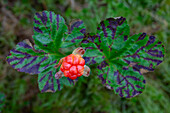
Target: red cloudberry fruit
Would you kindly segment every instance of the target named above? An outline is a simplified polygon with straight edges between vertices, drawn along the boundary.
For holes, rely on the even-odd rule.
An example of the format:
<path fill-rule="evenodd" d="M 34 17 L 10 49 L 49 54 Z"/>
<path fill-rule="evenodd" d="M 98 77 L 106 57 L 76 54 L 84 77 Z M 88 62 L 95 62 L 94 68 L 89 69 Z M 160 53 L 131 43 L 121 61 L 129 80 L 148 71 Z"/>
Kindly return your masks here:
<path fill-rule="evenodd" d="M 85 61 L 79 54 L 73 55 L 75 54 L 70 54 L 70 55 L 64 58 L 61 66 L 60 69 L 64 74 L 65 77 L 68 77 L 73 80 L 77 78 L 78 77 L 82 76 L 84 72 L 84 69 Z"/>
<path fill-rule="evenodd" d="M 85 51 L 82 47 L 78 47 L 80 48 L 77 48 L 68 56 L 60 59 L 60 60 L 56 66 L 55 64 L 55 68 L 58 68 L 60 65 L 60 70 L 55 74 L 55 78 L 58 79 L 59 79 L 64 76 L 67 77 L 68 77 L 73 80 L 83 75 L 83 76 L 88 77 L 90 74 L 90 69 L 89 67 L 85 65 L 85 60 L 81 57 L 84 55 Z"/>

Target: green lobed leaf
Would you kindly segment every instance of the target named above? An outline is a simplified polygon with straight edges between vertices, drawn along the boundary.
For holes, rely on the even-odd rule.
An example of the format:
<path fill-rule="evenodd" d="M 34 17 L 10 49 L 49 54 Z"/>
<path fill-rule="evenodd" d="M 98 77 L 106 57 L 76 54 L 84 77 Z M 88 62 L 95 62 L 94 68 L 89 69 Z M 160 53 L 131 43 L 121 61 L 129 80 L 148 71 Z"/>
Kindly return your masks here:
<path fill-rule="evenodd" d="M 102 80 L 102 82 L 107 88 L 112 89 L 114 90 L 116 94 L 118 94 L 122 97 L 130 98 L 142 93 L 145 87 L 145 82 L 144 78 L 142 74 L 149 71 L 153 71 L 156 66 L 160 64 L 163 60 L 164 54 L 164 47 L 161 42 L 157 40 L 154 36 L 147 36 L 146 33 L 141 33 L 131 36 L 129 36 L 130 29 L 126 22 L 125 18 L 121 17 L 117 18 L 109 18 L 105 20 L 100 23 L 97 29 L 97 33 L 95 34 L 87 34 L 83 41 L 81 45 L 86 48 L 86 54 L 85 52 L 84 58 L 87 64 L 92 65 L 90 64 L 94 64 L 98 65 L 97 68 L 98 77 Z"/>
<path fill-rule="evenodd" d="M 11 50 L 9 55 L 7 57 L 7 62 L 15 69 L 16 69 L 21 72 L 24 72 L 32 74 L 37 74 L 41 72 L 41 70 L 42 70 L 48 67 L 49 64 L 56 63 L 57 61 L 60 57 L 58 55 L 58 59 L 54 60 L 51 60 L 54 58 L 51 58 L 56 56 L 54 55 L 49 55 L 49 54 L 42 51 L 36 50 L 31 45 L 30 46 L 26 40 L 22 42 L 19 42 L 16 46 L 16 48 Z M 57 59 L 57 56 L 56 57 Z"/>
<path fill-rule="evenodd" d="M 38 13 L 35 14 L 34 19 L 34 33 L 33 38 L 34 40 L 36 45 L 40 48 L 46 52 L 51 53 L 58 53 L 58 50 L 61 44 L 62 39 L 64 36 L 64 34 L 68 31 L 67 29 L 67 25 L 66 27 L 64 18 L 59 15 L 54 14 L 56 13 L 45 11 L 43 11 L 42 14 Z"/>
<path fill-rule="evenodd" d="M 54 14 L 56 13 L 45 11 L 43 11 L 42 14 L 38 13 L 34 16 L 34 36 L 33 36 L 35 43 L 38 47 L 42 49 L 46 52 L 51 53 L 56 53 L 60 52 L 57 50 L 60 48 L 64 48 L 72 46 L 80 43 L 84 37 L 84 33 L 86 32 L 85 26 L 83 22 L 84 21 L 79 20 L 72 22 L 67 28 L 67 24 L 66 26 L 64 18 L 59 15 Z"/>
<path fill-rule="evenodd" d="M 63 87 L 63 85 L 70 86 L 74 85 L 75 81 L 72 80 L 65 77 L 62 78 L 58 80 L 56 80 L 54 76 L 57 71 L 59 71 L 59 68 L 55 69 L 54 66 L 58 63 L 60 59 L 68 55 L 62 53 L 64 53 L 64 51 L 60 51 L 60 48 L 63 48 L 72 46 L 77 45 L 80 43 L 84 36 L 85 31 L 85 27 L 82 21 L 80 20 L 73 22 L 70 26 L 66 26 L 64 18 L 50 11 L 44 11 L 40 13 L 36 13 L 34 17 L 34 33 L 33 37 L 35 45 L 31 45 L 31 43 L 27 43 L 27 41 L 24 41 L 17 44 L 16 48 L 11 50 L 9 55 L 7 57 L 7 62 L 14 68 L 21 72 L 24 72 L 32 74 L 39 74 L 38 77 L 39 89 L 40 87 L 41 92 L 54 92 L 57 90 L 61 90 Z"/>

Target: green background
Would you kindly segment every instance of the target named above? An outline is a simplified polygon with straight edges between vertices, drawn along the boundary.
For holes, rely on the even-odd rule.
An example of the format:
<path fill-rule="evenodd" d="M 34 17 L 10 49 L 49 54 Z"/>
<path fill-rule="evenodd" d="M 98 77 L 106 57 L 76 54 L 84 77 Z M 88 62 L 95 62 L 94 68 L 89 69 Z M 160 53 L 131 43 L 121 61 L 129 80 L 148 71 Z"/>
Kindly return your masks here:
<path fill-rule="evenodd" d="M 170 111 L 170 35 L 170 0 L 0 0 L 0 91 L 6 95 L 5 105 L 2 109 L 2 113 L 45 113 L 48 111 L 51 113 L 169 113 Z M 95 74 L 91 74 L 89 78 L 80 81 L 73 87 L 66 87 L 62 90 L 55 93 L 40 93 L 37 81 L 37 75 L 31 75 L 23 73 L 13 69 L 5 60 L 5 58 L 8 54 L 10 49 L 14 48 L 17 43 L 25 39 L 30 39 L 33 34 L 33 17 L 36 12 L 45 10 L 53 11 L 57 14 L 59 14 L 65 18 L 67 24 L 69 24 L 72 20 L 79 19 L 83 20 L 87 28 L 87 32 L 95 32 L 97 25 L 100 21 L 110 17 L 117 17 L 121 16 L 126 17 L 131 30 L 130 34 L 132 35 L 136 33 L 145 32 L 150 35 L 154 35 L 165 44 L 166 52 L 164 61 L 161 65 L 157 67 L 155 71 L 145 74 L 146 82 L 146 88 L 142 94 L 131 99 L 121 98 L 112 91 L 102 86 L 101 82 Z M 92 66 L 90 70 L 94 70 Z"/>

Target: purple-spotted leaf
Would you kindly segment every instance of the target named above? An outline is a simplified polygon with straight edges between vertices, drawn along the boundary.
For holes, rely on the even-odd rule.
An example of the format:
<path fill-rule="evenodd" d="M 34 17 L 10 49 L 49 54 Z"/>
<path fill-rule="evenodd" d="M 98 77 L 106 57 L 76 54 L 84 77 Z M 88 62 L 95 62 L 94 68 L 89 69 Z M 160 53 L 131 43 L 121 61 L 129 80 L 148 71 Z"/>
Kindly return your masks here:
<path fill-rule="evenodd" d="M 117 18 L 109 18 L 105 20 L 100 23 L 97 29 L 97 33 L 95 34 L 88 34 L 87 33 L 86 38 L 83 39 L 82 43 L 82 47 L 85 47 L 86 51 L 85 55 L 84 53 L 84 58 L 87 64 L 94 64 L 98 65 L 97 67 L 97 71 L 99 79 L 101 79 L 104 86 L 115 91 L 115 93 L 120 95 L 122 97 L 130 98 L 142 93 L 145 87 L 145 82 L 144 78 L 142 74 L 149 71 L 153 71 L 156 66 L 160 64 L 163 60 L 164 54 L 164 46 L 153 36 L 147 36 L 146 33 L 141 33 L 131 36 L 129 36 L 130 29 L 126 22 L 125 18 L 121 17 Z"/>
<path fill-rule="evenodd" d="M 51 64 L 56 63 L 59 58 L 58 56 L 58 58 L 54 55 L 49 55 L 49 54 L 42 51 L 36 50 L 30 45 L 29 45 L 27 41 L 22 41 L 24 42 L 20 42 L 17 44 L 15 49 L 12 49 L 7 57 L 7 61 L 13 68 L 19 70 L 17 71 L 33 74 L 37 74 L 41 72 L 41 70 L 42 70 L 48 67 L 50 63 Z M 53 56 L 54 58 L 52 58 Z M 55 60 L 53 59 L 55 58 Z"/>
<path fill-rule="evenodd" d="M 41 92 L 54 92 L 57 90 L 61 90 L 64 85 L 71 86 L 76 82 L 65 77 L 63 77 L 60 79 L 55 79 L 55 73 L 60 70 L 59 69 L 59 68 L 55 69 L 56 62 L 57 63 L 58 63 L 60 59 L 68 55 L 59 49 L 72 46 L 77 45 L 82 41 L 85 31 L 85 27 L 82 21 L 79 20 L 67 27 L 64 18 L 59 15 L 57 15 L 53 12 L 43 11 L 44 12 L 37 13 L 35 14 L 34 19 L 34 33 L 33 37 L 35 45 L 31 45 L 31 44 L 24 41 L 17 44 L 16 48 L 11 50 L 9 55 L 7 57 L 7 62 L 14 68 L 21 72 L 24 72 L 32 74 L 39 74 L 38 77 L 39 89 L 40 87 Z M 74 50 L 69 50 L 72 51 Z"/>
<path fill-rule="evenodd" d="M 60 48 L 64 48 L 79 44 L 82 40 L 84 36 L 84 34 L 86 30 L 83 21 L 79 20 L 75 21 L 69 26 L 66 25 L 65 22 L 64 18 L 59 15 L 54 14 L 56 13 L 45 11 L 41 12 L 43 13 L 36 13 L 36 15 L 34 17 L 34 36 L 33 36 L 35 43 L 38 47 L 46 52 L 51 53 L 56 53 L 60 52 L 57 50 Z"/>

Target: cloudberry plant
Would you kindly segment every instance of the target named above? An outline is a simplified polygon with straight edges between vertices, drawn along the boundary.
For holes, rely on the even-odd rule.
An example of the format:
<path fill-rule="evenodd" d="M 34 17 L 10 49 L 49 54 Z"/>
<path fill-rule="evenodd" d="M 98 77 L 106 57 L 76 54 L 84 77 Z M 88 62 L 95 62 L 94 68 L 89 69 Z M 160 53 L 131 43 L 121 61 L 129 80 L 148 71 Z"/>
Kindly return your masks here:
<path fill-rule="evenodd" d="M 130 29 L 127 23 L 126 18 L 122 17 L 112 18 L 108 18 L 100 22 L 95 33 L 87 33 L 86 28 L 83 21 L 79 20 L 72 22 L 67 26 L 63 17 L 54 13 L 50 11 L 43 11 L 35 14 L 34 19 L 34 33 L 33 37 L 34 41 L 34 44 L 29 43 L 27 40 L 18 43 L 15 49 L 12 49 L 7 57 L 7 62 L 14 68 L 21 72 L 24 72 L 32 74 L 38 74 L 38 82 L 39 88 L 41 92 L 54 92 L 62 89 L 64 85 L 69 86 L 73 86 L 77 82 L 78 78 L 83 77 L 81 78 L 88 77 L 90 73 L 90 68 L 86 65 L 93 65 L 93 66 L 98 77 L 101 81 L 104 86 L 109 89 L 114 90 L 114 92 L 122 97 L 130 98 L 135 96 L 141 94 L 145 87 L 146 82 L 143 74 L 150 71 L 154 71 L 155 67 L 160 64 L 163 60 L 165 51 L 162 43 L 154 36 L 149 36 L 145 33 L 141 33 L 130 36 Z M 72 48 L 76 48 L 74 47 L 79 47 L 73 51 Z"/>

